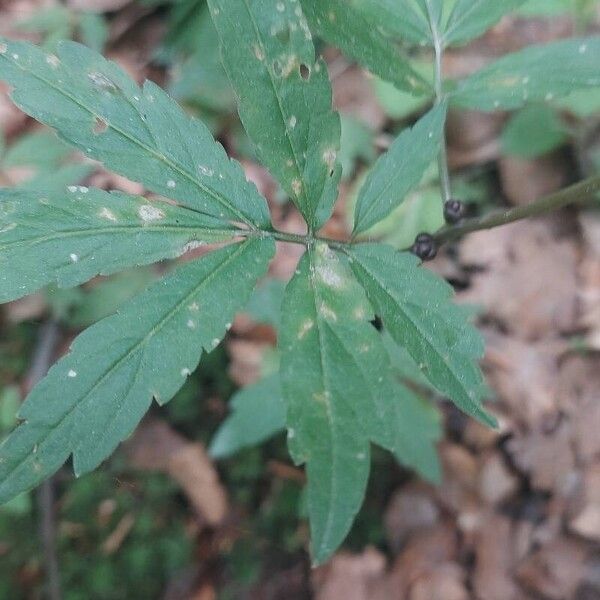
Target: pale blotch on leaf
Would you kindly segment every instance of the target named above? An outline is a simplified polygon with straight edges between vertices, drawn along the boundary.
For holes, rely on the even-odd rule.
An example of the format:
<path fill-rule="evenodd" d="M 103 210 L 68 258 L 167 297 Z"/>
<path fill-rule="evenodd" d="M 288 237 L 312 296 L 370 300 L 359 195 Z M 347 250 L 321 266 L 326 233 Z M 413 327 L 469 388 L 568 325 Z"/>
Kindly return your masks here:
<path fill-rule="evenodd" d="M 302 188 L 302 182 L 298 179 L 297 178 L 292 181 L 291 186 L 292 184 L 292 189 L 295 195 L 298 196 L 301 194 Z"/>
<path fill-rule="evenodd" d="M 314 321 L 311 319 L 306 319 L 302 324 L 298 332 L 297 336 L 299 340 L 302 340 L 305 336 L 314 326 Z"/>
<path fill-rule="evenodd" d="M 8 48 L 7 44 L 3 43 L 0 43 L 0 55 L 3 55 L 7 53 L 8 49 Z"/>
<path fill-rule="evenodd" d="M 186 368 L 183 368 L 181 371 L 181 376 L 186 377 L 190 375 L 191 373 L 190 369 Z"/>
<path fill-rule="evenodd" d="M 285 10 L 285 6 L 283 2 L 279 2 L 276 4 L 276 8 L 278 12 L 284 12 Z"/>
<path fill-rule="evenodd" d="M 107 77 L 103 74 L 98 72 L 92 72 L 88 74 L 89 80 L 95 85 L 100 88 L 106 90 L 114 91 L 117 89 L 114 83 Z"/>
<path fill-rule="evenodd" d="M 297 123 L 297 117 L 294 115 L 293 115 L 289 118 L 288 123 L 290 129 L 294 129 L 296 127 Z"/>
<path fill-rule="evenodd" d="M 143 205 L 139 207 L 138 213 L 141 219 L 145 222 L 149 222 L 163 219 L 165 216 L 164 212 L 158 208 L 150 205 Z"/>
<path fill-rule="evenodd" d="M 345 280 L 335 267 L 336 263 L 332 264 L 326 264 L 318 265 L 315 270 L 318 276 L 323 283 L 329 287 L 339 289 L 344 288 Z"/>
<path fill-rule="evenodd" d="M 364 306 L 360 305 L 362 306 L 358 306 L 354 311 L 353 314 L 356 319 L 360 321 L 364 320 L 366 318 L 366 314 Z"/>
<path fill-rule="evenodd" d="M 265 57 L 265 53 L 262 47 L 258 44 L 254 44 L 253 47 L 253 51 L 256 58 L 260 61 L 264 61 Z"/>
<path fill-rule="evenodd" d="M 77 372 L 75 370 L 71 369 L 72 370 L 69 370 L 67 375 L 68 375 L 69 378 L 73 378 L 77 377 Z"/>
<path fill-rule="evenodd" d="M 52 54 L 50 54 L 46 56 L 46 63 L 55 69 L 59 66 L 60 62 L 59 58 Z"/>
<path fill-rule="evenodd" d="M 188 242 L 187 242 L 182 249 L 182 254 L 184 254 L 192 250 L 196 249 L 205 245 L 205 242 L 197 240 L 192 240 Z"/>
<path fill-rule="evenodd" d="M 194 320 L 190 319 L 187 322 L 187 327 L 191 329 L 195 329 L 196 327 L 196 323 Z"/>
<path fill-rule="evenodd" d="M 319 307 L 319 312 L 320 316 L 326 320 L 333 322 L 337 322 L 337 315 L 326 303 L 322 302 Z"/>
<path fill-rule="evenodd" d="M 103 207 L 100 212 L 99 216 L 105 219 L 109 220 L 113 222 L 117 222 L 117 218 L 116 217 L 112 211 L 106 207 Z"/>
<path fill-rule="evenodd" d="M 195 302 L 188 306 L 190 311 L 194 311 L 195 312 L 199 311 L 199 304 L 196 302 Z"/>
<path fill-rule="evenodd" d="M 337 155 L 337 152 L 333 149 L 327 149 L 323 154 L 323 160 L 330 170 L 333 170 L 335 163 Z"/>
<path fill-rule="evenodd" d="M 328 391 L 325 391 L 321 392 L 317 392 L 313 393 L 313 399 L 317 402 L 325 404 L 328 404 L 330 400 L 330 395 Z"/>
<path fill-rule="evenodd" d="M 73 263 L 77 263 L 79 261 L 79 257 L 77 254 L 73 253 L 71 253 L 70 256 L 70 258 Z"/>
<path fill-rule="evenodd" d="M 5 233 L 12 230 L 16 228 L 17 224 L 15 223 L 10 223 L 5 226 L 1 228 L 0 229 L 0 234 L 3 233 Z"/>
<path fill-rule="evenodd" d="M 168 180 L 167 183 L 167 187 L 171 189 L 174 189 L 176 186 L 176 182 L 173 180 Z"/>
<path fill-rule="evenodd" d="M 220 341 L 220 339 L 218 338 L 214 338 L 211 344 L 213 349 L 217 347 L 219 345 Z"/>
<path fill-rule="evenodd" d="M 199 165 L 199 170 L 201 174 L 207 177 L 212 177 L 214 174 L 214 170 L 210 168 L 203 165 Z"/>

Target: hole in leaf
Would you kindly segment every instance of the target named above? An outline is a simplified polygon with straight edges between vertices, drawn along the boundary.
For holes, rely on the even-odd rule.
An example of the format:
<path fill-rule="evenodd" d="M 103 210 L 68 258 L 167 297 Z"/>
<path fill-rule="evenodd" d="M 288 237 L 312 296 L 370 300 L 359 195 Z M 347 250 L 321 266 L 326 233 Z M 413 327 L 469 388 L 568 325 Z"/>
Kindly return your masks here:
<path fill-rule="evenodd" d="M 105 133 L 108 128 L 108 124 L 106 121 L 99 117 L 95 117 L 93 128 L 93 133 L 97 135 L 99 135 Z"/>
<path fill-rule="evenodd" d="M 374 316 L 376 317 L 370 322 L 377 331 L 382 331 L 383 329 L 383 324 L 381 320 L 378 316 Z"/>
<path fill-rule="evenodd" d="M 310 76 L 310 71 L 311 73 L 309 66 L 303 63 L 299 66 L 300 74 L 303 80 L 308 80 Z"/>

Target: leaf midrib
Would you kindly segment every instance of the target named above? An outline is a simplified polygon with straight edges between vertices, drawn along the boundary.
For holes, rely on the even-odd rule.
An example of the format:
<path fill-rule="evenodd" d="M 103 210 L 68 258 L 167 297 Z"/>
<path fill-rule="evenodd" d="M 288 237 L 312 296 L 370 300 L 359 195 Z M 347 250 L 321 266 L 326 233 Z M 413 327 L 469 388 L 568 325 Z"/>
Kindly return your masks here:
<path fill-rule="evenodd" d="M 235 234 L 237 230 L 231 229 L 206 229 L 196 226 L 151 226 L 128 225 L 124 226 L 104 227 L 97 228 L 64 230 L 36 238 L 29 238 L 0 245 L 0 253 L 6 250 L 22 247 L 30 247 L 57 239 L 68 238 L 90 235 L 102 235 L 124 233 L 131 231 L 141 232 L 179 233 L 192 232 L 218 236 L 221 234 Z"/>
<path fill-rule="evenodd" d="M 336 471 L 338 459 L 335 449 L 337 445 L 335 441 L 337 437 L 332 413 L 331 402 L 331 398 L 326 395 L 325 400 L 326 412 L 329 423 L 329 428 L 331 433 L 332 451 L 331 465 L 332 469 L 331 492 L 329 495 L 329 501 L 327 509 L 327 516 L 319 548 L 320 552 L 326 551 L 327 546 L 326 541 L 331 534 L 333 523 L 334 506 L 335 502 L 333 498 L 333 490 L 337 490 L 337 479 L 333 475 Z M 313 304 L 315 312 L 315 324 L 317 331 L 319 346 L 319 358 L 321 366 L 322 379 L 324 384 L 324 391 L 327 395 L 330 389 L 328 372 L 325 359 L 324 352 L 323 332 L 321 328 L 319 308 L 317 295 L 318 295 L 315 279 L 315 272 L 313 260 L 313 250 L 309 248 L 309 280 L 312 291 Z"/>

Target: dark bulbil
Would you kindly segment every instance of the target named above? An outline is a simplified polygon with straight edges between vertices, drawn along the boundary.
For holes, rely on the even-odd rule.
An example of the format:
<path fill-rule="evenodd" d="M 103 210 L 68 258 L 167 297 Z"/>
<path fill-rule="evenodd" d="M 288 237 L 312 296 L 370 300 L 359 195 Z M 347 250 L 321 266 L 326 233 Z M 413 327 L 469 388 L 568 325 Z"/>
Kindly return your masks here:
<path fill-rule="evenodd" d="M 465 213 L 465 206 L 460 200 L 451 199 L 446 201 L 444 205 L 444 217 L 446 222 L 450 224 L 456 224 L 464 217 Z"/>
<path fill-rule="evenodd" d="M 410 251 L 424 261 L 432 260 L 436 257 L 438 249 L 435 239 L 429 233 L 420 233 L 416 238 L 414 243 Z"/>

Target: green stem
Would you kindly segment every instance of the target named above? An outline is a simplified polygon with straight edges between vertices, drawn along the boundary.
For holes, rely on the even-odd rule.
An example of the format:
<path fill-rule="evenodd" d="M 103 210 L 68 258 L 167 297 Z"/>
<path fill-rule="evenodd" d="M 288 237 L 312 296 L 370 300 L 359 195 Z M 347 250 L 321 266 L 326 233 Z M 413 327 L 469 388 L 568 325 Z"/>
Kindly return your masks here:
<path fill-rule="evenodd" d="M 444 100 L 443 85 L 443 70 L 442 66 L 443 52 L 443 44 L 439 33 L 438 26 L 430 9 L 429 3 L 427 3 L 429 15 L 429 19 L 433 42 L 435 59 L 434 68 L 434 73 L 435 105 L 439 104 Z M 440 151 L 438 157 L 438 168 L 442 195 L 442 199 L 444 203 L 451 199 L 451 186 L 447 154 L 447 148 L 445 132 L 442 132 L 440 147 Z"/>
<path fill-rule="evenodd" d="M 324 237 L 311 235 L 310 233 L 306 235 L 284 232 L 274 229 L 269 230 L 239 229 L 235 233 L 240 237 L 253 237 L 268 236 L 278 241 L 307 246 L 316 241 L 324 242 L 334 249 L 340 249 L 351 244 L 351 242 L 336 240 Z"/>
<path fill-rule="evenodd" d="M 594 176 L 552 194 L 539 199 L 533 203 L 494 213 L 481 217 L 467 220 L 455 226 L 448 226 L 440 229 L 434 237 L 437 243 L 441 244 L 458 238 L 464 235 L 475 231 L 489 229 L 512 223 L 526 218 L 539 216 L 575 203 L 584 202 L 594 199 L 600 191 L 600 176 Z"/>
<path fill-rule="evenodd" d="M 539 199 L 530 204 L 492 213 L 482 217 L 467 220 L 457 225 L 444 227 L 437 232 L 434 237 L 439 245 L 453 240 L 475 231 L 498 227 L 531 217 L 539 216 L 576 203 L 584 202 L 594 199 L 600 191 L 600 176 L 594 176 L 557 192 Z M 347 247 L 359 242 L 334 240 L 324 237 L 283 232 L 275 229 L 267 230 L 240 229 L 235 232 L 241 237 L 269 236 L 278 241 L 308 246 L 315 241 L 324 242 L 335 250 L 344 251 Z"/>

